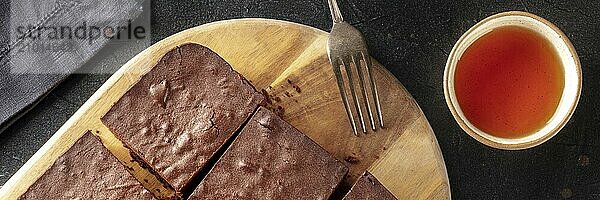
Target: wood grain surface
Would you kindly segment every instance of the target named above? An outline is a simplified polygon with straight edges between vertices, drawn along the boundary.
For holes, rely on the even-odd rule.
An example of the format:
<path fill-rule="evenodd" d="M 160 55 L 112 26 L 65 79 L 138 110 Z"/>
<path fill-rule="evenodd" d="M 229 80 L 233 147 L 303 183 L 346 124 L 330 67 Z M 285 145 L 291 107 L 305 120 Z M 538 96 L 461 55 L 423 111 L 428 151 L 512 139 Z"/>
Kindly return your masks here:
<path fill-rule="evenodd" d="M 335 156 L 350 166 L 350 175 L 344 184 L 347 188 L 365 170 L 369 171 L 399 199 L 450 199 L 450 188 L 443 158 L 432 129 L 416 102 L 401 84 L 379 64 L 375 62 L 374 73 L 380 90 L 384 119 L 387 127 L 357 137 L 353 135 L 342 104 L 326 54 L 327 33 L 311 27 L 283 21 L 260 19 L 240 19 L 211 23 L 186 30 L 169 37 L 148 48 L 129 61 L 108 80 L 0 190 L 0 199 L 16 199 L 64 152 L 87 130 L 91 130 L 102 138 L 103 142 L 119 160 L 129 166 L 138 180 L 149 179 L 149 183 L 142 182 L 146 188 L 162 190 L 154 194 L 162 196 L 172 196 L 172 191 L 156 182 L 154 177 L 135 163 L 131 163 L 129 154 L 99 120 L 122 95 L 144 74 L 152 68 L 165 53 L 178 45 L 190 42 L 202 44 L 216 52 L 232 65 L 234 69 L 244 75 L 259 90 L 264 89 L 271 97 L 273 105 L 283 107 L 283 118 L 314 140 Z"/>

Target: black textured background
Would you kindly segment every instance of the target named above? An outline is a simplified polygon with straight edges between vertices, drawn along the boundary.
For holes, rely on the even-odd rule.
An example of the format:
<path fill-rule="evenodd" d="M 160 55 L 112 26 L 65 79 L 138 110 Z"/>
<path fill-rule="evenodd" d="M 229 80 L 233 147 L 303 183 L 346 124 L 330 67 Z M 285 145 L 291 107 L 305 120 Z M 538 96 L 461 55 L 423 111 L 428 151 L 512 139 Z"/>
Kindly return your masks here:
<path fill-rule="evenodd" d="M 449 175 L 453 199 L 600 199 L 600 118 L 598 100 L 600 93 L 600 39 L 600 1 L 567 0 L 561 1 L 430 1 L 424 2 L 408 1 L 340 0 L 342 11 L 346 20 L 353 24 L 365 34 L 373 56 L 397 77 L 412 94 L 423 110 L 435 132 L 443 153 Z M 461 34 L 478 21 L 490 15 L 507 10 L 519 10 L 528 11 L 546 18 L 564 31 L 574 45 L 580 57 L 583 70 L 583 90 L 579 105 L 572 119 L 557 136 L 545 143 L 532 149 L 517 151 L 505 151 L 490 148 L 479 143 L 462 131 L 452 117 L 445 103 L 442 86 L 443 72 L 448 53 Z M 152 2 L 152 41 L 155 42 L 180 31 L 209 22 L 233 18 L 258 17 L 288 20 L 328 30 L 331 25 L 327 6 L 324 0 L 287 1 L 269 0 L 258 1 L 254 0 L 232 1 L 212 0 L 186 2 L 161 0 Z M 0 183 L 4 183 L 77 109 L 110 76 L 104 75 L 75 74 L 68 78 L 27 114 L 0 135 Z M 90 64 L 83 67 L 119 67 L 128 60 L 113 60 Z"/>

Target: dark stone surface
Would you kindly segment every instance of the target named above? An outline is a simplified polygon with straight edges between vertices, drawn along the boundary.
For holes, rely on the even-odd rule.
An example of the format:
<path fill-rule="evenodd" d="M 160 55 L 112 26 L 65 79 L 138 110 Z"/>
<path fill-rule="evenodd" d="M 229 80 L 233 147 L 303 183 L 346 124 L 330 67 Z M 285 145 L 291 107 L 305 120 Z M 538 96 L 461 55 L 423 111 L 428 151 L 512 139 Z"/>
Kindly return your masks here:
<path fill-rule="evenodd" d="M 365 34 L 373 56 L 397 77 L 413 95 L 428 118 L 435 132 L 445 159 L 454 199 L 557 199 L 569 197 L 576 199 L 600 199 L 600 134 L 600 106 L 597 102 L 600 94 L 600 27 L 600 1 L 534 1 L 393 1 L 341 0 L 341 8 L 346 20 L 353 24 Z M 445 103 L 442 87 L 443 72 L 448 53 L 461 34 L 478 21 L 492 14 L 510 10 L 525 10 L 546 18 L 562 29 L 573 43 L 580 57 L 583 70 L 583 91 L 578 107 L 573 117 L 558 135 L 544 144 L 528 150 L 508 151 L 493 149 L 477 142 L 462 131 L 452 117 Z M 218 20 L 247 17 L 259 17 L 281 19 L 305 24 L 326 30 L 331 26 L 328 9 L 324 0 L 291 1 L 263 0 L 222 1 L 217 0 L 181 2 L 153 1 L 152 24 L 153 42 L 191 27 Z M 106 79 L 107 75 L 73 75 L 31 111 L 0 135 L 0 183 L 5 182 L 75 111 Z M 122 65 L 126 60 L 114 60 L 104 64 L 113 67 Z"/>

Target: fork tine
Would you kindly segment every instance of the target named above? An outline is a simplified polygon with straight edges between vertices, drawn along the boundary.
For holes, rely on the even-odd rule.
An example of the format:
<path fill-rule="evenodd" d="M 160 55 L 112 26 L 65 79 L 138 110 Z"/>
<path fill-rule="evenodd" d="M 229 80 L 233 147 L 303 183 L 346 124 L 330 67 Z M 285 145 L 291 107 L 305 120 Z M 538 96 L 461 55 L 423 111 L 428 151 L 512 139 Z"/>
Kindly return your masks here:
<path fill-rule="evenodd" d="M 371 87 L 371 91 L 376 105 L 376 108 L 380 124 L 381 127 L 384 127 L 384 125 L 381 108 L 378 92 L 376 84 L 372 76 L 372 68 L 371 70 L 372 62 L 371 57 L 364 54 L 364 52 L 361 52 L 362 57 L 365 62 L 367 70 L 367 75 L 370 82 Z"/>
<path fill-rule="evenodd" d="M 357 110 L 357 114 L 360 122 L 363 133 L 366 133 L 366 129 L 364 120 L 358 99 L 355 90 L 355 86 L 352 73 L 351 64 L 354 64 L 354 66 L 357 66 L 355 60 L 354 55 L 350 55 L 350 62 L 352 62 L 345 65 L 342 59 L 342 65 L 344 65 L 348 79 L 350 91 L 352 96 L 355 108 Z"/>
<path fill-rule="evenodd" d="M 368 115 L 370 124 L 372 130 L 376 130 L 376 127 L 375 122 L 373 117 L 373 113 L 371 108 L 370 101 L 368 97 L 367 90 L 365 90 L 365 86 L 364 82 L 369 80 L 367 76 L 366 78 L 363 74 L 363 68 L 367 69 L 366 65 L 365 67 L 367 61 L 363 59 L 365 65 L 362 65 L 360 61 L 360 57 L 359 56 L 359 61 L 356 66 L 358 75 L 358 79 L 363 99 L 364 99 L 364 103 L 367 110 Z"/>
<path fill-rule="evenodd" d="M 342 66 L 337 62 L 336 58 L 332 59 L 331 59 L 333 71 L 336 79 L 340 94 L 341 95 L 344 106 L 353 130 L 354 135 L 358 135 L 357 129 L 351 108 L 350 109 L 348 98 L 345 91 L 343 79 L 340 67 Z M 343 66 L 343 62 L 342 60 L 342 64 Z"/>

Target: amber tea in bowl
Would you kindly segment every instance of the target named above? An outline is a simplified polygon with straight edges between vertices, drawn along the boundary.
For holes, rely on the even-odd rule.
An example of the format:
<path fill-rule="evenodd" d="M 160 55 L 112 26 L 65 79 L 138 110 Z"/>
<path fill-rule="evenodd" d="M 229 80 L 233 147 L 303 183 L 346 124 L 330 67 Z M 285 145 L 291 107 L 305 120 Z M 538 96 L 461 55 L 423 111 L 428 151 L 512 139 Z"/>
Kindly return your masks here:
<path fill-rule="evenodd" d="M 498 14 L 487 18 L 475 25 L 462 36 L 452 50 L 445 69 L 444 82 L 445 97 L 453 115 L 463 130 L 479 141 L 489 146 L 504 149 L 522 149 L 539 145 L 553 136 L 561 129 L 571 116 L 578 101 L 581 85 L 581 74 L 580 65 L 575 51 L 565 35 L 556 27 L 546 20 L 529 13 L 513 11 Z"/>

